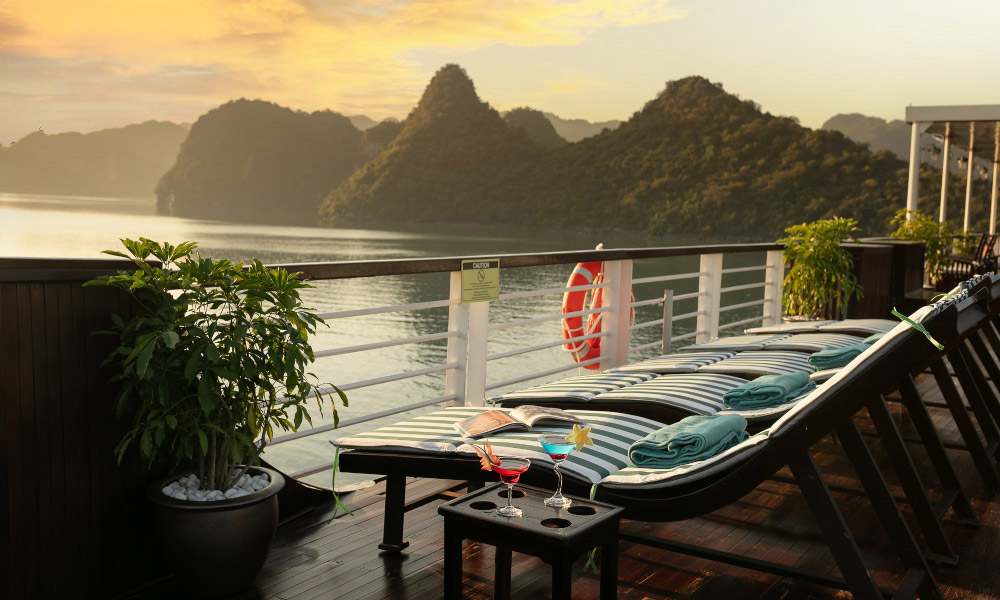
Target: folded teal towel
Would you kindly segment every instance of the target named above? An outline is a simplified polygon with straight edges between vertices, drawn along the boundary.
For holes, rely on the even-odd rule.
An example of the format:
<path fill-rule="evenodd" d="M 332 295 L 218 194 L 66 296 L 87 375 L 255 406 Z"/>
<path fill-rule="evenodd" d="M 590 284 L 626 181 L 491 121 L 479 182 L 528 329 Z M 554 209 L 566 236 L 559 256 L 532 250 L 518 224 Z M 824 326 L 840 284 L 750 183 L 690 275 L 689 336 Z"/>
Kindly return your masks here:
<path fill-rule="evenodd" d="M 656 431 L 633 443 L 629 448 L 628 455 L 634 466 L 653 468 L 669 468 L 709 458 L 747 439 L 749 435 L 745 432 L 746 421 L 741 415 L 699 415 L 689 417 Z"/>
<path fill-rule="evenodd" d="M 861 343 L 866 344 L 874 344 L 878 340 L 886 334 L 884 333 L 875 333 L 863 339 Z"/>
<path fill-rule="evenodd" d="M 723 399 L 726 406 L 733 409 L 746 410 L 776 406 L 787 402 L 810 391 L 816 387 L 815 383 L 810 380 L 809 373 L 804 370 L 788 374 L 763 376 L 724 393 Z"/>
<path fill-rule="evenodd" d="M 811 354 L 806 360 L 818 370 L 820 370 L 843 367 L 856 357 L 869 348 L 872 344 L 860 343 L 855 345 L 839 348 L 829 347 L 819 352 Z"/>

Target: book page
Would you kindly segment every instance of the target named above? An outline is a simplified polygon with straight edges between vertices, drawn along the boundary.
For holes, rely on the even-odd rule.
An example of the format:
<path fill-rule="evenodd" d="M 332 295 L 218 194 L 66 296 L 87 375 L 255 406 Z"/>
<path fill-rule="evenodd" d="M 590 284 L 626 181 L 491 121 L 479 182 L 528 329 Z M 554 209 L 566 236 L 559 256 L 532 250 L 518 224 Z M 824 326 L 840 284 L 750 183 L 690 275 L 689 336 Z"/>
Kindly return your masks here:
<path fill-rule="evenodd" d="M 526 424 L 529 428 L 534 425 L 537 421 L 547 419 L 572 422 L 573 423 L 582 423 L 581 419 L 564 410 L 552 407 L 547 407 L 532 405 L 523 405 L 512 410 L 510 416 Z"/>
<path fill-rule="evenodd" d="M 455 423 L 455 429 L 464 437 L 474 438 L 502 431 L 514 429 L 527 429 L 528 427 L 505 411 L 497 410 L 490 410 Z"/>

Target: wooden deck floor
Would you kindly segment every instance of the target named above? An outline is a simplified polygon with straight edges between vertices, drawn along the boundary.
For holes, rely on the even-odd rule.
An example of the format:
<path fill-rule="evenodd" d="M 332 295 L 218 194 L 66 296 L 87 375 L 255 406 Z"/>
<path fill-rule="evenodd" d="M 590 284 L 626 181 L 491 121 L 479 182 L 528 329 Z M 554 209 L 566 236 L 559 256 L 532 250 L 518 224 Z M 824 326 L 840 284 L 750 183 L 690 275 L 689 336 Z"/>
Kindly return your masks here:
<path fill-rule="evenodd" d="M 237 597 L 248 599 L 433 599 L 442 598 L 443 546 L 442 518 L 437 514 L 437 506 L 462 492 L 462 481 L 411 480 L 406 495 L 413 508 L 407 513 L 405 534 L 411 545 L 402 555 L 381 554 L 376 547 L 381 538 L 384 486 L 380 484 L 344 497 L 355 516 L 341 516 L 329 523 L 333 506 L 326 506 L 282 524 L 267 562 L 251 590 Z M 770 481 L 727 508 L 696 519 L 674 523 L 623 522 L 622 528 L 833 574 L 838 572 L 807 506 L 795 485 Z M 618 596 L 624 599 L 680 598 L 733 600 L 747 598 L 808 599 L 851 597 L 849 593 L 624 542 L 620 546 Z M 986 495 L 967 455 L 954 451 L 952 459 L 981 522 L 976 528 L 945 519 L 945 530 L 961 558 L 958 566 L 933 566 L 945 598 L 966 600 L 1000 598 L 1000 508 L 996 496 Z M 900 568 L 866 498 L 835 493 L 878 583 L 896 587 Z M 464 553 L 464 595 L 469 598 L 492 598 L 494 551 L 491 547 L 467 541 Z M 551 569 L 533 557 L 514 554 L 512 574 L 512 598 L 549 598 Z M 814 448 L 814 455 L 829 483 L 857 484 L 836 442 L 826 439 Z M 583 558 L 575 564 L 573 598 L 598 598 L 598 578 L 591 573 L 583 573 Z M 945 411 L 931 409 L 944 439 L 958 439 Z M 912 453 L 929 486 L 937 485 L 919 448 Z M 165 584 L 141 594 L 147 598 L 176 596 Z M 869 441 L 875 455 L 881 455 L 878 441 Z M 904 414 L 898 420 L 905 434 L 908 424 Z"/>

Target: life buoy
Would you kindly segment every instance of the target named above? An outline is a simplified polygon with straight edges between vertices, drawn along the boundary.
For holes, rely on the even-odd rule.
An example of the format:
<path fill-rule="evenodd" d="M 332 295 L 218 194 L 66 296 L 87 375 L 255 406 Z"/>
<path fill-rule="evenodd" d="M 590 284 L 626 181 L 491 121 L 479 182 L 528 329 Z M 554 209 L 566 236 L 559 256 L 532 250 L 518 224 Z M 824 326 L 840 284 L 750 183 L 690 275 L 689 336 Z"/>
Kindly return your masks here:
<path fill-rule="evenodd" d="M 581 312 L 587 304 L 588 292 L 590 296 L 589 309 L 593 310 L 603 305 L 603 288 L 592 290 L 573 290 L 563 293 L 562 314 Z M 562 332 L 564 340 L 569 340 L 600 331 L 603 314 L 590 314 L 585 328 L 581 314 L 562 318 Z M 576 265 L 566 284 L 567 288 L 604 283 L 603 262 L 589 262 Z M 584 362 L 600 357 L 601 336 L 584 340 L 574 340 L 563 345 L 564 350 L 571 354 L 575 362 Z M 597 371 L 600 367 L 599 363 L 581 365 L 588 369 Z M 630 324 L 634 322 L 634 310 L 630 303 Z M 634 303 L 634 294 L 631 299 Z"/>

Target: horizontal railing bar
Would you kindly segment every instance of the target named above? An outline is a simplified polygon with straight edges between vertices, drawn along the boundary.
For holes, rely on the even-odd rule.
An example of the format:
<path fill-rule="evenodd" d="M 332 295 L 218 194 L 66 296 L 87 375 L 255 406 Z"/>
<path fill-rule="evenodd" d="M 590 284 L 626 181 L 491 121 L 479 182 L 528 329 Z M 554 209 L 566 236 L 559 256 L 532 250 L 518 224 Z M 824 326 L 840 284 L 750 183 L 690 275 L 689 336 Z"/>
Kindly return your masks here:
<path fill-rule="evenodd" d="M 675 302 L 688 299 L 696 298 L 703 295 L 705 295 L 708 293 L 705 291 L 701 291 L 697 292 L 693 292 L 685 294 L 675 295 L 674 300 Z"/>
<path fill-rule="evenodd" d="M 639 278 L 633 279 L 632 284 L 636 285 L 659 282 L 682 280 L 683 279 L 689 279 L 709 274 L 706 272 L 693 272 L 689 273 L 676 274 Z"/>
<path fill-rule="evenodd" d="M 284 435 L 274 438 L 269 442 L 268 446 L 303 438 L 341 428 L 362 423 L 416 409 L 452 400 L 458 398 L 457 394 L 450 394 L 399 407 L 389 409 L 354 418 L 341 421 L 336 427 L 331 423 L 301 431 Z"/>
<path fill-rule="evenodd" d="M 722 288 L 719 292 L 724 293 L 752 289 L 765 287 L 766 283 L 764 282 L 757 283 L 753 283 L 734 286 Z"/>
<path fill-rule="evenodd" d="M 719 326 L 718 329 L 720 331 L 731 329 L 743 325 L 761 321 L 765 318 L 762 314 L 761 316 L 754 317 Z"/>
<path fill-rule="evenodd" d="M 606 359 L 607 357 L 603 355 L 586 361 L 570 364 L 545 371 L 489 384 L 485 388 L 487 391 L 519 383 L 526 381 L 551 375 L 596 363 Z"/>
<path fill-rule="evenodd" d="M 337 386 L 344 392 L 369 386 L 401 380 L 453 369 L 460 365 L 456 362 L 446 364 L 403 373 L 350 383 Z"/>
<path fill-rule="evenodd" d="M 663 322 L 662 316 L 660 319 L 648 321 L 631 325 L 629 328 L 629 331 L 633 331 L 635 330 L 660 325 L 658 326 L 662 326 Z"/>
<path fill-rule="evenodd" d="M 532 290 L 520 292 L 515 292 L 499 295 L 499 300 L 507 300 L 561 293 L 579 291 L 592 290 L 611 287 L 612 283 L 603 283 L 599 284 L 592 284 L 536 290 Z"/>
<path fill-rule="evenodd" d="M 460 335 L 458 331 L 450 331 L 432 334 L 407 338 L 402 338 L 353 346 L 332 349 L 315 352 L 315 358 L 319 358 L 383 348 L 408 344 L 413 343 L 418 343 L 456 337 Z"/>
<path fill-rule="evenodd" d="M 581 316 L 610 312 L 611 307 L 601 307 L 597 308 L 567 313 L 559 313 L 547 316 L 495 324 L 489 326 L 488 331 L 492 332 L 517 327 Z"/>
<path fill-rule="evenodd" d="M 628 353 L 637 352 L 644 350 L 655 347 L 662 347 L 662 341 L 655 341 L 649 343 L 638 346 L 633 348 L 629 348 Z"/>
<path fill-rule="evenodd" d="M 770 267 L 767 265 L 760 265 L 756 266 L 742 267 L 737 268 L 723 269 L 722 272 L 723 275 L 728 274 L 747 272 L 759 271 L 768 269 Z"/>
<path fill-rule="evenodd" d="M 400 312 L 410 310 L 417 310 L 444 307 L 454 304 L 459 304 L 458 300 L 445 299 L 447 300 L 442 300 L 384 307 L 376 307 L 346 311 L 340 311 L 320 314 L 319 316 L 325 320 L 380 314 L 394 312 Z"/>
<path fill-rule="evenodd" d="M 755 306 L 766 304 L 767 300 L 763 299 L 759 299 L 737 304 L 726 306 L 720 308 L 720 313 L 733 310 Z"/>
<path fill-rule="evenodd" d="M 291 473 L 286 473 L 287 476 L 293 479 L 297 479 L 332 469 L 334 465 L 333 461 L 314 466 Z"/>
<path fill-rule="evenodd" d="M 589 334 L 582 336 L 549 342 L 531 347 L 522 348 L 487 356 L 487 362 L 495 360 L 528 353 L 544 349 L 600 337 L 604 337 L 609 334 L 605 332 L 597 332 L 599 333 Z"/>
<path fill-rule="evenodd" d="M 696 317 L 703 314 L 707 314 L 707 311 L 696 311 L 678 315 L 673 316 L 673 321 L 677 321 L 685 319 L 690 318 Z"/>
<path fill-rule="evenodd" d="M 664 301 L 662 297 L 646 300 L 634 302 L 631 305 L 633 308 L 657 304 L 662 305 Z"/>
<path fill-rule="evenodd" d="M 673 342 L 681 341 L 695 337 L 699 335 L 708 333 L 708 331 L 700 330 L 701 331 L 696 331 L 685 334 L 679 335 L 681 336 L 672 337 L 671 340 Z"/>

